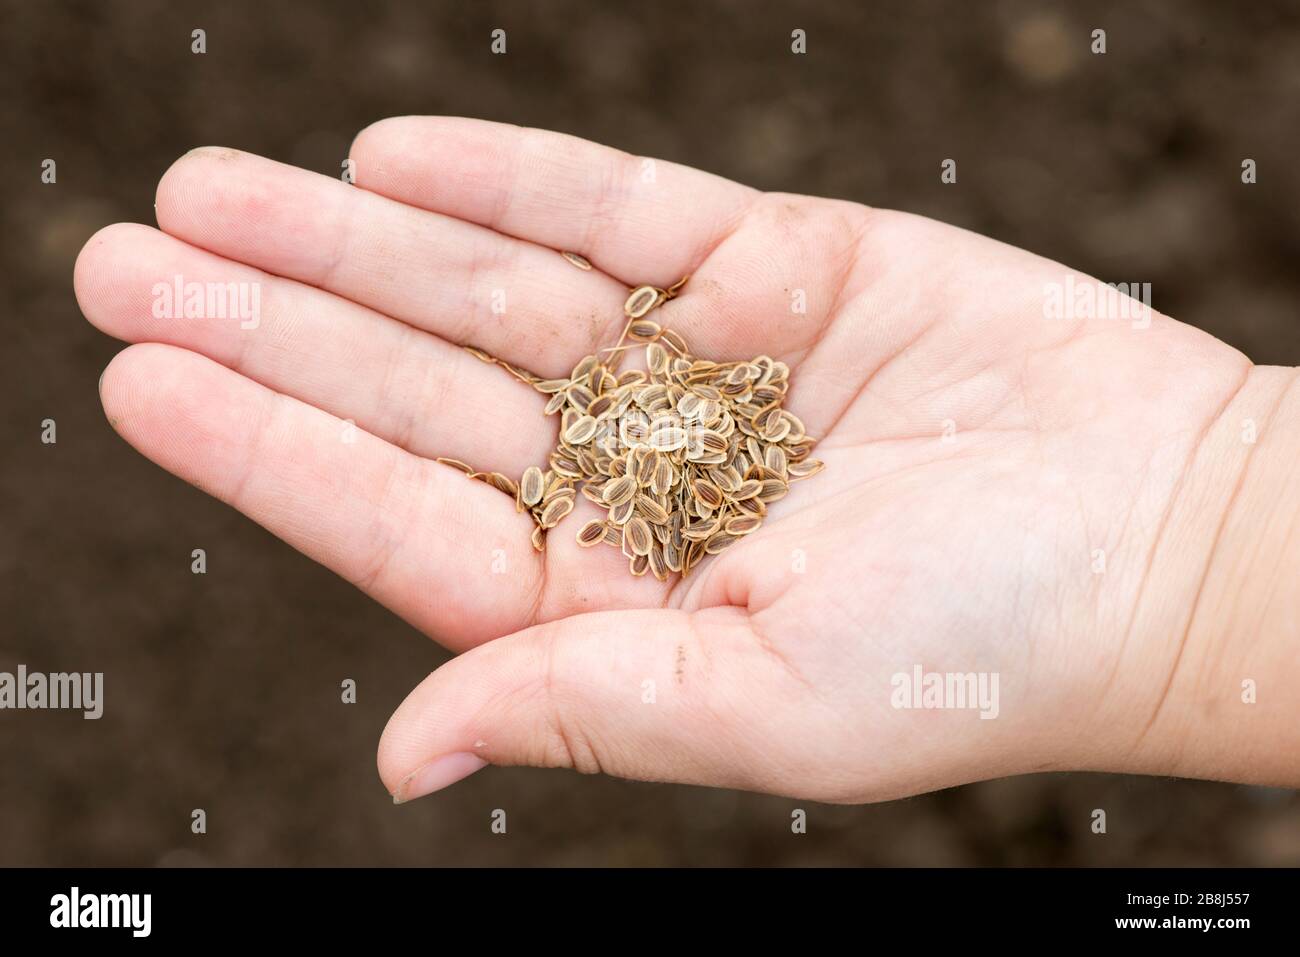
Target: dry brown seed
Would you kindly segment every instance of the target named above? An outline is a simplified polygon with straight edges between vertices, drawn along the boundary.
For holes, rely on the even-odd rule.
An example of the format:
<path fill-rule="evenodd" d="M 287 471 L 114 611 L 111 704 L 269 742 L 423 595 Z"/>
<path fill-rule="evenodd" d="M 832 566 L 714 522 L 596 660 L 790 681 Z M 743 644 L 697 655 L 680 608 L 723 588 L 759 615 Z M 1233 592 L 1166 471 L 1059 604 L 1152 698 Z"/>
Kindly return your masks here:
<path fill-rule="evenodd" d="M 652 524 L 650 527 L 656 539 L 662 544 L 668 544 L 672 539 L 672 531 L 669 525 L 665 524 Z"/>
<path fill-rule="evenodd" d="M 579 254 L 568 251 L 562 251 L 561 254 L 565 259 L 573 265 L 585 271 L 592 270 L 592 264 L 584 257 Z"/>
<path fill-rule="evenodd" d="M 786 436 L 785 441 L 790 442 L 799 442 L 806 436 L 806 432 L 804 424 L 798 417 L 787 411 L 782 410 L 782 417 L 788 421 L 790 426 L 788 435 Z"/>
<path fill-rule="evenodd" d="M 788 462 L 785 451 L 778 445 L 770 445 L 765 451 L 765 466 L 781 478 L 785 478 L 788 471 Z"/>
<path fill-rule="evenodd" d="M 636 478 L 625 474 L 617 478 L 607 482 L 602 492 L 602 498 L 607 505 L 615 506 L 627 503 L 631 503 L 637 491 Z"/>
<path fill-rule="evenodd" d="M 756 516 L 748 515 L 741 515 L 730 518 L 724 525 L 724 529 L 727 534 L 739 537 L 751 533 L 759 528 L 762 523 L 762 519 Z"/>
<path fill-rule="evenodd" d="M 727 452 L 729 445 L 727 439 L 718 432 L 710 430 L 704 430 L 699 433 L 699 441 L 706 454 L 713 455 Z"/>
<path fill-rule="evenodd" d="M 622 418 L 620 425 L 620 439 L 625 446 L 633 447 L 646 441 L 650 433 L 650 426 L 648 422 L 635 418 L 630 413 Z"/>
<path fill-rule="evenodd" d="M 539 552 L 544 550 L 546 535 L 546 531 L 540 524 L 533 529 L 531 541 L 533 548 Z"/>
<path fill-rule="evenodd" d="M 746 479 L 739 486 L 730 496 L 732 500 L 737 502 L 753 498 L 759 495 L 762 489 L 762 483 L 755 479 Z"/>
<path fill-rule="evenodd" d="M 657 495 L 667 495 L 675 483 L 677 473 L 669 459 L 663 456 L 657 456 L 655 468 L 650 483 L 650 490 Z"/>
<path fill-rule="evenodd" d="M 571 380 L 565 379 L 548 379 L 538 381 L 532 384 L 536 390 L 543 393 L 554 393 L 561 392 L 569 386 Z"/>
<path fill-rule="evenodd" d="M 632 518 L 632 513 L 636 508 L 637 502 L 629 498 L 627 502 L 622 502 L 617 505 L 610 506 L 610 521 L 616 525 L 623 525 L 627 524 L 628 519 Z"/>
<path fill-rule="evenodd" d="M 619 526 L 609 523 L 605 523 L 603 542 L 609 546 L 620 547 L 622 539 L 622 532 Z"/>
<path fill-rule="evenodd" d="M 791 433 L 791 423 L 789 419 L 783 416 L 774 416 L 769 418 L 766 426 L 762 431 L 763 438 L 770 442 L 778 443 L 782 441 Z"/>
<path fill-rule="evenodd" d="M 652 377 L 665 375 L 669 361 L 669 356 L 667 350 L 657 342 L 652 342 L 646 348 L 646 357 L 647 367 Z"/>
<path fill-rule="evenodd" d="M 543 508 L 547 507 L 554 501 L 560 499 L 569 499 L 571 502 L 576 501 L 576 490 L 572 485 L 549 491 L 543 499 L 541 504 Z"/>
<path fill-rule="evenodd" d="M 661 334 L 661 341 L 663 342 L 680 356 L 684 356 L 689 355 L 689 350 L 685 341 L 680 334 L 670 329 L 664 329 Z"/>
<path fill-rule="evenodd" d="M 470 466 L 460 460 L 444 457 L 435 458 L 436 462 L 452 467 L 461 471 L 467 475 L 471 475 L 475 472 Z"/>
<path fill-rule="evenodd" d="M 486 474 L 484 481 L 498 490 L 513 497 L 517 497 L 519 490 L 517 484 L 511 479 L 506 476 L 496 472 Z"/>
<path fill-rule="evenodd" d="M 669 520 L 670 514 L 661 504 L 651 497 L 642 494 L 636 498 L 636 509 L 644 516 L 646 520 L 656 525 L 666 524 Z"/>
<path fill-rule="evenodd" d="M 624 537 L 634 554 L 642 555 L 649 554 L 654 545 L 654 541 L 648 525 L 644 519 L 639 516 L 634 515 L 623 528 Z"/>
<path fill-rule="evenodd" d="M 751 377 L 749 373 L 750 367 L 748 363 L 737 363 L 727 375 L 725 380 L 728 385 L 746 384 Z"/>
<path fill-rule="evenodd" d="M 631 574 L 635 577 L 641 577 L 645 575 L 649 567 L 649 560 L 647 556 L 641 555 L 637 555 L 629 560 L 629 569 Z"/>
<path fill-rule="evenodd" d="M 566 443 L 573 445 L 582 445 L 594 437 L 597 427 L 597 421 L 589 415 L 583 415 L 578 418 L 565 430 L 563 438 Z"/>
<path fill-rule="evenodd" d="M 579 447 L 574 450 L 574 455 L 583 473 L 584 477 L 590 475 L 596 474 L 598 470 L 596 464 L 596 458 L 588 447 Z"/>
<path fill-rule="evenodd" d="M 581 412 L 590 414 L 589 407 L 596 397 L 592 390 L 581 384 L 572 384 L 565 392 L 568 401 Z"/>
<path fill-rule="evenodd" d="M 599 419 L 611 411 L 617 400 L 615 394 L 605 394 L 596 398 L 587 406 L 586 410 L 587 414 Z"/>
<path fill-rule="evenodd" d="M 742 480 L 738 471 L 731 467 L 718 467 L 708 469 L 708 475 L 711 481 L 722 491 L 729 496 L 736 492 L 742 484 Z"/>
<path fill-rule="evenodd" d="M 739 540 L 736 536 L 731 535 L 724 532 L 719 532 L 711 537 L 705 544 L 704 550 L 708 554 L 718 554 Z"/>
<path fill-rule="evenodd" d="M 672 422 L 660 419 L 653 424 L 645 441 L 653 449 L 663 452 L 668 452 L 683 448 L 687 440 L 686 430 Z"/>
<path fill-rule="evenodd" d="M 785 446 L 789 460 L 793 462 L 799 461 L 807 457 L 816 441 L 805 438 L 796 443 L 790 443 L 787 438 Z"/>
<path fill-rule="evenodd" d="M 583 478 L 583 474 L 575 456 L 557 450 L 550 456 L 550 464 L 555 473 L 564 477 L 575 480 Z"/>
<path fill-rule="evenodd" d="M 809 477 L 818 473 L 824 468 L 824 463 L 820 460 L 810 459 L 806 459 L 801 461 L 791 463 L 788 470 L 790 480 L 793 481 Z"/>
<path fill-rule="evenodd" d="M 535 466 L 530 466 L 525 470 L 519 484 L 519 497 L 524 505 L 531 507 L 540 502 L 545 490 L 544 478 L 541 469 Z"/>
<path fill-rule="evenodd" d="M 647 487 L 650 483 L 656 470 L 660 457 L 657 453 L 650 449 L 642 447 L 637 450 L 644 452 L 639 457 L 635 474 L 638 486 L 642 488 Z"/>
<path fill-rule="evenodd" d="M 759 499 L 766 503 L 770 503 L 778 500 L 782 498 L 788 493 L 789 487 L 787 483 L 780 479 L 767 479 L 762 482 L 762 489 L 760 490 Z"/>
<path fill-rule="evenodd" d="M 691 484 L 691 489 L 697 501 L 710 510 L 716 509 L 722 505 L 724 498 L 722 491 L 710 481 L 700 478 L 695 478 Z"/>
<path fill-rule="evenodd" d="M 626 301 L 624 307 L 625 314 L 632 319 L 640 319 L 660 303 L 662 292 L 654 286 L 640 286 L 633 290 Z"/>
<path fill-rule="evenodd" d="M 682 572 L 682 567 L 683 555 L 680 546 L 670 541 L 663 544 L 662 548 L 664 563 L 671 572 Z"/>
<path fill-rule="evenodd" d="M 688 541 L 698 541 L 706 539 L 719 530 L 721 523 L 717 518 L 711 518 L 695 524 L 685 526 L 682 530 L 682 537 Z"/>
<path fill-rule="evenodd" d="M 571 373 L 571 381 L 586 381 L 601 363 L 596 355 L 588 355 L 583 358 L 573 369 Z"/>
<path fill-rule="evenodd" d="M 747 499 L 735 501 L 734 505 L 738 512 L 761 517 L 766 515 L 766 506 L 761 498 L 756 496 Z"/>
<path fill-rule="evenodd" d="M 583 525 L 576 537 L 577 544 L 582 547 L 592 547 L 601 543 L 604 539 L 607 526 L 605 522 L 598 520 L 592 520 Z"/>
<path fill-rule="evenodd" d="M 654 341 L 661 335 L 662 330 L 658 323 L 648 319 L 642 319 L 631 322 L 628 331 L 630 338 L 641 341 Z"/>
<path fill-rule="evenodd" d="M 661 549 L 655 546 L 648 554 L 649 564 L 649 569 L 656 579 L 662 582 L 667 580 L 669 572 L 669 568 L 666 562 Z"/>
<path fill-rule="evenodd" d="M 682 573 L 684 578 L 688 576 L 690 571 L 704 556 L 704 543 L 700 541 L 694 541 L 688 543 L 687 547 L 684 552 Z"/>
<path fill-rule="evenodd" d="M 541 527 L 550 528 L 556 525 L 574 509 L 574 499 L 570 497 L 558 497 L 547 504 L 541 516 L 540 521 Z"/>
<path fill-rule="evenodd" d="M 527 384 L 532 385 L 541 379 L 524 370 L 517 368 L 507 362 L 497 359 L 496 363 L 517 379 Z"/>

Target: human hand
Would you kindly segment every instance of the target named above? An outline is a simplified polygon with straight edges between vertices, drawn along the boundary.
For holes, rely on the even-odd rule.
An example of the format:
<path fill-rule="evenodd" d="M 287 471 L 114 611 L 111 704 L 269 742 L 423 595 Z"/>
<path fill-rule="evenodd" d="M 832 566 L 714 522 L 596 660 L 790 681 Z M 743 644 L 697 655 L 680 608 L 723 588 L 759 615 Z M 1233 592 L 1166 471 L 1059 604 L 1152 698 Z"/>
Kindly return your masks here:
<path fill-rule="evenodd" d="M 1236 438 L 1237 420 L 1282 410 L 1291 372 L 1259 369 L 1216 339 L 1158 314 L 1143 328 L 1111 319 L 1045 319 L 1045 289 L 1072 274 L 1031 254 L 919 217 L 831 200 L 761 193 L 672 163 L 642 160 L 561 135 L 462 119 L 400 118 L 369 126 L 352 146 L 356 186 L 225 149 L 185 155 L 163 177 L 156 200 L 160 231 L 123 223 L 98 232 L 79 257 L 74 284 L 84 312 L 100 329 L 132 343 L 107 369 L 100 386 L 108 419 L 143 455 L 237 508 L 460 654 L 422 682 L 392 718 L 379 748 L 379 774 L 397 799 L 413 799 L 490 763 L 552 766 L 850 802 L 890 798 L 993 776 L 1047 769 L 1094 768 L 1252 777 L 1233 763 L 1238 735 L 1193 761 L 1186 739 L 1218 659 L 1198 617 L 1251 449 Z M 763 528 L 675 584 L 631 578 L 617 550 L 577 548 L 572 533 L 597 510 L 582 498 L 539 556 L 528 543 L 533 523 L 507 497 L 432 460 L 441 455 L 514 476 L 546 459 L 556 436 L 540 395 L 458 348 L 468 343 L 544 376 L 564 376 L 578 359 L 617 338 L 629 285 L 667 285 L 689 273 L 691 282 L 653 316 L 709 359 L 780 357 L 792 367 L 788 407 L 806 423 L 828 468 L 774 505 Z M 892 677 L 923 671 L 998 675 L 996 719 L 968 710 L 895 709 Z M 258 284 L 258 321 L 155 318 L 153 287 L 185 281 Z M 576 271 L 555 249 L 585 254 L 596 270 Z M 1276 662 L 1268 649 L 1245 655 L 1259 669 Z"/>

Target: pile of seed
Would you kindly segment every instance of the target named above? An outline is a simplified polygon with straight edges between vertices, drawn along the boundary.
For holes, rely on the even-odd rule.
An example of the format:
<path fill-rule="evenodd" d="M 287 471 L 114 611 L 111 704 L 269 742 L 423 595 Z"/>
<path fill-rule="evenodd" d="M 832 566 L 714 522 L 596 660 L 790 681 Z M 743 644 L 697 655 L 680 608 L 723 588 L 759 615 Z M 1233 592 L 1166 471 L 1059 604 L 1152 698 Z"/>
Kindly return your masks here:
<path fill-rule="evenodd" d="M 645 316 L 679 291 L 685 279 L 666 290 L 646 285 L 633 290 L 625 305 L 627 322 L 618 344 L 582 359 L 565 379 L 542 379 L 471 348 L 477 358 L 496 363 L 549 397 L 545 414 L 560 416 L 560 445 L 550 454 L 549 468 L 529 467 L 518 482 L 498 473 L 480 473 L 455 460 L 440 459 L 514 497 L 519 510 L 528 509 L 537 524 L 532 539 L 535 549 L 544 549 L 546 534 L 572 511 L 579 492 L 606 512 L 606 518 L 588 521 L 577 533 L 577 544 L 589 548 L 603 543 L 622 549 L 634 577 L 650 573 L 663 582 L 674 572 L 686 576 L 705 555 L 718 554 L 761 526 L 770 504 L 786 496 L 790 483 L 818 473 L 824 464 L 809 457 L 815 440 L 807 436 L 803 422 L 781 407 L 790 384 L 787 364 L 762 355 L 750 361 L 719 363 L 695 357 L 680 336 Z M 643 343 L 646 369 L 618 370 L 626 353 Z"/>

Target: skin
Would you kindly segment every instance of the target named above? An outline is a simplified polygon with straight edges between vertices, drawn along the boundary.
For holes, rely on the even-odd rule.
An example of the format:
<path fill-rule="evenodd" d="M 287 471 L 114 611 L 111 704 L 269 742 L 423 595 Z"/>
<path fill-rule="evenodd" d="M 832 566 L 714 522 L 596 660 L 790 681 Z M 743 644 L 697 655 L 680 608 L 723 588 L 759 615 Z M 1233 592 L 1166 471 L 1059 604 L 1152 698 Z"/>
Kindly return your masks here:
<path fill-rule="evenodd" d="M 157 229 L 122 223 L 96 233 L 77 260 L 74 288 L 89 321 L 130 345 L 108 365 L 99 387 L 110 423 L 146 457 L 241 511 L 459 654 L 421 682 L 392 717 L 379 746 L 379 774 L 396 801 L 413 799 L 489 764 L 543 766 L 767 792 L 829 802 L 872 802 L 992 777 L 1052 769 L 1094 769 L 1300 784 L 1300 636 L 1289 582 L 1297 565 L 1295 472 L 1300 405 L 1295 369 L 1256 367 L 1238 351 L 1170 317 L 1046 319 L 1046 289 L 1097 282 L 1026 252 L 921 217 L 844 202 L 756 191 L 688 168 L 639 158 L 559 134 L 464 119 L 408 117 L 372 124 L 354 141 L 355 186 L 233 150 L 204 148 L 181 157 L 160 181 Z M 432 460 L 445 455 L 515 476 L 544 461 L 556 437 L 541 396 L 458 348 L 468 342 L 544 376 L 563 376 L 584 355 L 616 339 L 628 286 L 671 283 L 693 277 L 653 318 L 682 333 L 696 354 L 722 360 L 769 354 L 792 367 L 788 407 L 805 421 L 828 468 L 775 505 L 761 530 L 672 586 L 630 577 L 617 549 L 578 549 L 572 535 L 597 509 L 583 498 L 538 556 L 527 542 L 532 523 L 503 495 Z M 260 282 L 260 320 L 154 318 L 152 286 L 180 274 L 188 281 Z M 924 671 L 998 674 L 998 714 L 892 707 L 892 676 Z M 555 249 L 584 253 L 596 269 L 577 271 Z"/>

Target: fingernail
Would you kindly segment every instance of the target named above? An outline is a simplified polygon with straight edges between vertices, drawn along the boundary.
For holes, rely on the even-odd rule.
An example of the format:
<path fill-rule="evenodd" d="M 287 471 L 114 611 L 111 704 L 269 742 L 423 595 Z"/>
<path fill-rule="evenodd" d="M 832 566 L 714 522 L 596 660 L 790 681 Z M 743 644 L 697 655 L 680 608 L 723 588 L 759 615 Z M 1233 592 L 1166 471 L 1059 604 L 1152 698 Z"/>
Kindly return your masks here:
<path fill-rule="evenodd" d="M 469 776 L 488 764 L 483 759 L 471 753 L 452 753 L 441 757 L 423 766 L 404 779 L 393 793 L 394 804 L 401 804 L 427 795 L 447 787 Z"/>

